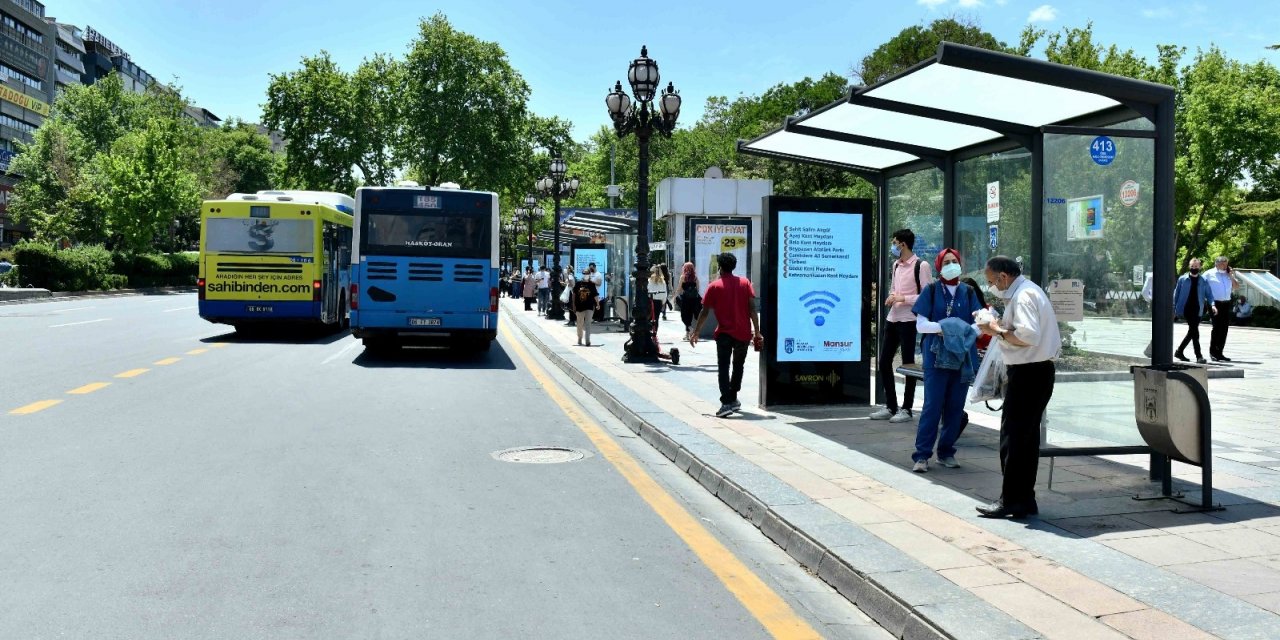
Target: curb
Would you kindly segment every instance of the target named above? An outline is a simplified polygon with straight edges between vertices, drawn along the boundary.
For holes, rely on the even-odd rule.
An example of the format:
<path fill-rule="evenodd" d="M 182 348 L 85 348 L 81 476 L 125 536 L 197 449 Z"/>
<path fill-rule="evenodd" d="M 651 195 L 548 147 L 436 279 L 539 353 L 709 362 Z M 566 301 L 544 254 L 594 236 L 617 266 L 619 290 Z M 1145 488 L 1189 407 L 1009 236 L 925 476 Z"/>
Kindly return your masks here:
<path fill-rule="evenodd" d="M 627 389 L 611 392 L 596 382 L 608 375 L 591 376 L 583 370 L 595 370 L 595 366 L 555 352 L 524 319 L 505 313 L 527 338 L 551 361 L 626 426 L 754 526 L 818 578 L 827 583 L 895 637 L 905 640 L 979 639 L 998 638 L 1015 640 L 1041 638 L 1040 634 L 995 607 L 977 598 L 877 537 L 798 492 L 759 467 Z"/>
<path fill-rule="evenodd" d="M 123 289 L 99 291 L 59 292 L 49 292 L 43 289 L 30 289 L 32 295 L 28 297 L 0 300 L 0 305 L 51 302 L 69 298 L 80 298 L 121 297 L 143 295 L 153 295 L 171 293 L 190 293 L 196 291 L 196 286 L 161 287 L 132 289 Z M 27 288 L 12 288 L 7 291 L 23 291 Z"/>

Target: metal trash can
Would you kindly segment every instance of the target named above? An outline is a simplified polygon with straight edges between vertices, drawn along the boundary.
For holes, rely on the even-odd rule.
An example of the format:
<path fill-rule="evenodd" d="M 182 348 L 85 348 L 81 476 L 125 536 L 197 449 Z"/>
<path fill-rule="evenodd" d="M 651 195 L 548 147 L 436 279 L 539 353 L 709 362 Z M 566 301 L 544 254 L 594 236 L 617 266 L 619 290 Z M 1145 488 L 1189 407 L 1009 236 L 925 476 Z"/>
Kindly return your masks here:
<path fill-rule="evenodd" d="M 1134 377 L 1134 400 L 1135 416 L 1140 433 L 1146 443 L 1157 452 L 1173 459 L 1197 465 L 1204 465 L 1208 447 L 1203 443 L 1202 422 L 1208 417 L 1201 415 L 1201 399 L 1207 392 L 1207 372 L 1206 368 L 1175 364 L 1131 367 Z M 1183 375 L 1170 379 L 1169 373 L 1175 371 L 1185 375 L 1200 385 L 1200 393 L 1190 387 Z"/>

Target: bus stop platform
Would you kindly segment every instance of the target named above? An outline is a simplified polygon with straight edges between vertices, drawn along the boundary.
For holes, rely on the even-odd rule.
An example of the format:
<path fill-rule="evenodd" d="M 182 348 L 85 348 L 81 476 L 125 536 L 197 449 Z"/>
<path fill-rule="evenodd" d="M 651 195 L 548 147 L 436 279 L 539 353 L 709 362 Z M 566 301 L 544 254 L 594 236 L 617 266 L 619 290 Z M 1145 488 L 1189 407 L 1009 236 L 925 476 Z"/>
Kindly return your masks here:
<path fill-rule="evenodd" d="M 575 329 L 524 311 L 520 301 L 502 300 L 502 321 L 514 324 L 515 335 L 538 349 L 639 435 L 891 633 L 902 638 L 1271 638 L 1280 624 L 1280 440 L 1273 417 L 1280 404 L 1271 390 L 1280 378 L 1280 332 L 1232 328 L 1231 344 L 1249 346 L 1248 377 L 1215 378 L 1209 390 L 1214 400 L 1214 499 L 1227 510 L 1204 514 L 1174 514 L 1168 501 L 1134 501 L 1132 495 L 1155 492 L 1147 476 L 1145 456 L 1075 457 L 1042 461 L 1037 490 L 1040 515 L 1022 520 L 978 519 L 974 506 L 999 497 L 998 416 L 970 410 L 971 423 L 958 442 L 957 470 L 934 466 L 924 475 L 909 471 L 916 424 L 869 420 L 870 407 L 818 406 L 765 412 L 758 407 L 758 358 L 748 357 L 742 390 L 743 412 L 721 420 L 713 415 L 718 405 L 714 343 L 682 344 L 680 366 L 621 363 L 625 333 L 596 332 L 592 347 L 577 347 Z M 1175 486 L 1191 495 L 1198 492 L 1198 468 L 1174 464 Z M 665 350 L 684 329 L 677 319 L 660 323 L 659 337 Z M 1116 382 L 1117 387 L 1132 393 L 1132 382 Z"/>

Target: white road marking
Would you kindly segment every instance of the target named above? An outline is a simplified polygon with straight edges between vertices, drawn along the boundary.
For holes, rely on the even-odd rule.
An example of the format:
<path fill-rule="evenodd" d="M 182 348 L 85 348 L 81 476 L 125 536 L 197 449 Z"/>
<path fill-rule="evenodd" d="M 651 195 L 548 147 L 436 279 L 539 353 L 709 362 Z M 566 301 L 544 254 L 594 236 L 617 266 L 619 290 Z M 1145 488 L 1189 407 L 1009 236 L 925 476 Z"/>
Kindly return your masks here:
<path fill-rule="evenodd" d="M 57 312 L 64 312 L 81 310 L 97 308 L 93 306 L 84 306 L 82 307 L 77 307 L 62 309 L 56 309 Z"/>
<path fill-rule="evenodd" d="M 109 318 L 104 318 L 92 320 L 68 323 L 54 325 L 50 325 L 49 328 L 55 328 L 87 324 L 108 321 L 111 319 Z"/>
<path fill-rule="evenodd" d="M 324 359 L 321 364 L 325 365 L 337 359 L 354 348 L 362 344 L 359 340 L 352 339 L 349 343 L 337 352 Z"/>
<path fill-rule="evenodd" d="M 188 310 L 196 308 L 194 305 L 192 306 L 188 306 L 182 307 L 163 310 L 164 313 L 179 311 Z"/>

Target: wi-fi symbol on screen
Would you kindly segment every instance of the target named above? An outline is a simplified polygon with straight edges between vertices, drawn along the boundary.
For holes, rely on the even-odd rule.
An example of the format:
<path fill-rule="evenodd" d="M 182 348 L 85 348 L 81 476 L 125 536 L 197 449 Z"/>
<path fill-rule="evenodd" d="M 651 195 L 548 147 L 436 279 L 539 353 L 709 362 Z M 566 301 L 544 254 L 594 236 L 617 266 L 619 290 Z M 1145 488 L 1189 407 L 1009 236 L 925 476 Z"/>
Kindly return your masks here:
<path fill-rule="evenodd" d="M 814 324 L 822 327 L 825 323 L 825 316 L 830 313 L 840 301 L 840 298 L 831 292 L 823 291 L 812 291 L 801 296 L 800 300 L 814 318 Z"/>

